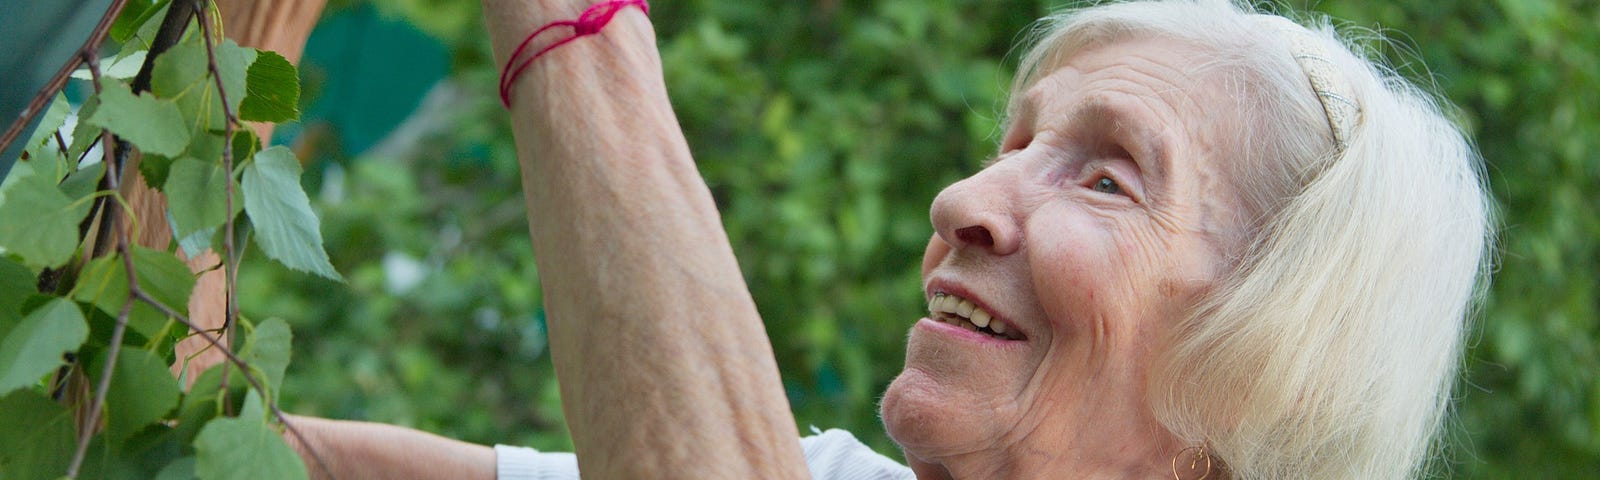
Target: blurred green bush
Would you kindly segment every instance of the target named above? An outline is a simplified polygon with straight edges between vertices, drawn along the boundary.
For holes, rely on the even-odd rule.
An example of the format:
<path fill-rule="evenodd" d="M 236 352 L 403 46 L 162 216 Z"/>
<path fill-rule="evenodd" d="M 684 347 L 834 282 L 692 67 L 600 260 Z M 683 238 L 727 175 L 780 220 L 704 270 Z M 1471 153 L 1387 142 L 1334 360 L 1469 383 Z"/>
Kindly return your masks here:
<path fill-rule="evenodd" d="M 850 429 L 880 451 L 898 457 L 875 418 L 876 399 L 901 366 L 905 331 L 922 312 L 918 266 L 928 236 L 927 205 L 941 187 L 970 173 L 991 153 L 1020 33 L 1059 1 L 915 1 L 657 2 L 652 10 L 673 101 L 765 319 L 802 432 L 810 426 Z M 324 218 L 327 248 L 349 284 L 330 283 L 259 261 L 242 268 L 240 283 L 244 312 L 288 319 L 298 335 L 283 398 L 293 412 L 403 424 L 481 443 L 520 443 L 544 449 L 570 449 L 543 335 L 543 316 L 509 131 L 494 96 L 495 65 L 491 65 L 476 3 L 453 0 L 332 0 L 329 17 L 371 9 L 386 18 L 410 24 L 449 48 L 453 70 L 394 137 L 360 153 L 338 149 L 340 132 L 307 119 L 296 145 L 314 161 L 307 179 Z M 1406 1 L 1389 2 L 1322 1 L 1315 8 L 1397 40 L 1371 48 L 1453 101 L 1485 157 L 1504 225 L 1500 265 L 1473 340 L 1443 475 L 1454 478 L 1579 478 L 1600 470 L 1600 291 L 1595 284 L 1600 251 L 1600 71 L 1600 6 L 1584 0 Z M 337 80 L 308 74 L 308 100 Z"/>

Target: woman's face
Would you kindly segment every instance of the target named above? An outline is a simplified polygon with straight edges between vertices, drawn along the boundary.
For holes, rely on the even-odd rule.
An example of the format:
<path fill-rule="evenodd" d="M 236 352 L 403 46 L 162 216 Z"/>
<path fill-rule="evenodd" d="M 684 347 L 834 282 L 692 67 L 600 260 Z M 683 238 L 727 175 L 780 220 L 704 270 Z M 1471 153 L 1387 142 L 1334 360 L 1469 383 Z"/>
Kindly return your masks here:
<path fill-rule="evenodd" d="M 1226 256 L 1237 251 L 1244 221 L 1224 133 L 1235 126 L 1235 102 L 1219 93 L 1222 89 L 1185 73 L 1198 52 L 1178 42 L 1152 39 L 1118 42 L 1078 51 L 1066 65 L 1031 86 L 993 164 L 944 190 L 932 203 L 934 230 L 923 261 L 924 286 L 931 312 L 911 329 L 905 369 L 887 391 L 882 407 L 885 424 L 919 472 L 995 478 L 1017 476 L 1030 465 L 1046 466 L 1057 461 L 1107 461 L 1124 456 L 1168 458 L 1179 448 L 1159 426 L 1146 406 L 1146 368 L 1162 346 L 1164 332 L 1187 313 L 1195 301 L 1232 263 Z"/>

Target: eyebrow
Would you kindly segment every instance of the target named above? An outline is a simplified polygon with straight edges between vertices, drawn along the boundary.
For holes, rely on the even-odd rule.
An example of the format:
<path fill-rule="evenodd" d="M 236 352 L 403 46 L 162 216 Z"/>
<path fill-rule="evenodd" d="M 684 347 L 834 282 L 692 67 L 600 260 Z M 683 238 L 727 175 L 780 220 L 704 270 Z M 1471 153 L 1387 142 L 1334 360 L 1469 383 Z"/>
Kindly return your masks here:
<path fill-rule="evenodd" d="M 1088 99 L 1073 108 L 1067 116 L 1067 128 L 1105 134 L 1128 153 L 1139 168 L 1164 178 L 1171 168 L 1171 159 L 1166 148 L 1166 137 L 1148 124 L 1140 121 L 1138 116 L 1128 111 L 1125 106 L 1101 96 L 1096 96 Z"/>

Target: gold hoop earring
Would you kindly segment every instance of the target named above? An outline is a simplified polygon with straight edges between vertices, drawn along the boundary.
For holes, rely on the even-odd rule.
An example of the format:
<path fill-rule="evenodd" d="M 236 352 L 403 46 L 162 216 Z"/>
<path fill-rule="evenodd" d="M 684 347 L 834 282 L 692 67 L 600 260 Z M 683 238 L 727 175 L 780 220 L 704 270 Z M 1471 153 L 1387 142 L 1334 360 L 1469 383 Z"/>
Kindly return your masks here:
<path fill-rule="evenodd" d="M 1183 480 L 1180 476 L 1177 468 L 1179 457 L 1183 456 L 1185 452 L 1194 451 L 1190 458 L 1190 463 L 1188 471 L 1195 471 L 1203 458 L 1205 465 L 1205 473 L 1197 480 L 1206 480 L 1209 476 L 1212 470 L 1212 461 L 1210 456 L 1203 445 L 1185 447 L 1175 454 L 1171 462 L 1171 469 L 1174 480 Z"/>

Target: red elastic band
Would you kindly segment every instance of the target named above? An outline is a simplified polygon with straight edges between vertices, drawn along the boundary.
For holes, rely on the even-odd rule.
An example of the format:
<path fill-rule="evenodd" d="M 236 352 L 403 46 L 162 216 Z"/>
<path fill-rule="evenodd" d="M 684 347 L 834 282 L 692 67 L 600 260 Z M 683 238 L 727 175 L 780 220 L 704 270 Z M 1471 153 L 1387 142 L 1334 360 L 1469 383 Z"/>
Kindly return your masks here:
<path fill-rule="evenodd" d="M 605 27 L 620 10 L 629 6 L 635 6 L 648 14 L 649 6 L 646 0 L 608 0 L 594 5 L 587 9 L 575 20 L 562 20 L 549 23 L 530 34 L 513 52 L 502 71 L 499 83 L 499 94 L 504 106 L 509 109 L 512 85 L 531 64 L 535 60 L 552 50 L 582 37 L 595 34 Z M 572 27 L 573 33 L 569 36 L 561 39 L 541 49 L 519 62 L 519 58 L 535 38 L 556 27 Z"/>

